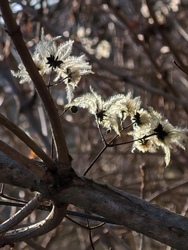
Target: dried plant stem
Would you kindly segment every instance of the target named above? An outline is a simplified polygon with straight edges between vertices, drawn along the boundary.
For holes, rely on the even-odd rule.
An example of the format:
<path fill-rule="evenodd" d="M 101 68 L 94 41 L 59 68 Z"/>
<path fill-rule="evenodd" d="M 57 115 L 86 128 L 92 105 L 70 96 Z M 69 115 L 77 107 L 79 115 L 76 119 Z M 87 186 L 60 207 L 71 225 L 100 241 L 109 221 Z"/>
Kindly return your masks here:
<path fill-rule="evenodd" d="M 41 246 L 42 245 L 37 244 L 35 240 L 29 239 L 28 240 L 24 240 L 25 243 L 31 247 L 36 250 L 43 250 L 48 249 Z"/>
<path fill-rule="evenodd" d="M 7 195 L 5 193 L 4 195 L 5 184 L 3 183 L 1 184 L 0 195 L 1 197 L 9 200 L 19 202 L 19 203 L 16 204 L 20 204 L 20 202 L 26 204 L 27 202 L 25 200 L 21 200 Z"/>
<path fill-rule="evenodd" d="M 117 134 L 114 138 L 111 139 L 109 143 L 107 143 L 105 139 L 103 140 L 104 137 L 102 133 L 100 129 L 99 128 L 100 134 L 100 135 L 102 134 L 102 136 L 101 137 L 104 144 L 104 147 L 102 149 L 94 159 L 90 165 L 83 174 L 84 177 L 90 170 L 93 166 L 103 153 L 111 144 L 118 136 Z M 121 132 L 125 129 L 123 129 L 119 132 Z"/>
<path fill-rule="evenodd" d="M 89 230 L 89 238 L 92 249 L 92 250 L 96 250 L 95 249 L 92 237 L 92 230 Z"/>
<path fill-rule="evenodd" d="M 56 148 L 57 152 L 58 160 L 61 164 L 60 171 L 64 172 L 64 165 L 65 167 L 66 173 L 71 171 L 70 163 L 70 159 L 65 139 L 57 109 L 53 100 L 49 92 L 47 87 L 38 71 L 36 66 L 33 61 L 29 52 L 22 37 L 22 34 L 19 27 L 13 17 L 8 1 L 4 0 L 5 1 L 0 1 L 0 6 L 3 18 L 5 22 L 7 30 L 26 68 L 42 100 L 49 118 L 52 130 Z"/>
<path fill-rule="evenodd" d="M 87 230 L 93 230 L 98 228 L 104 225 L 106 222 L 103 222 L 98 225 L 91 227 L 89 226 L 88 228 L 88 225 L 86 226 L 78 222 L 70 217 L 71 216 L 66 215 L 66 218 L 77 225 Z"/>
<path fill-rule="evenodd" d="M 49 215 L 43 220 L 33 225 L 26 227 L 25 227 L 10 231 L 1 236 L 0 241 L 0 247 L 1 247 L 7 244 L 11 244 L 17 242 L 28 239 L 45 234 L 57 227 L 65 216 L 66 212 L 67 204 L 62 204 L 64 205 L 58 206 L 54 205 Z"/>
<path fill-rule="evenodd" d="M 188 179 L 184 179 L 180 181 L 175 183 L 175 184 L 169 186 L 164 188 L 163 190 L 157 191 L 150 196 L 150 197 L 146 199 L 146 201 L 151 202 L 152 202 L 175 190 L 184 186 L 187 186 L 188 184 Z"/>
<path fill-rule="evenodd" d="M 178 64 L 174 59 L 174 64 L 181 70 L 186 74 L 188 75 L 188 69 L 185 69 L 184 66 L 183 68 L 181 64 L 181 66 L 179 65 Z"/>
<path fill-rule="evenodd" d="M 38 207 L 42 199 L 42 195 L 37 193 L 33 199 L 31 200 L 22 208 L 15 214 L 10 218 L 4 222 L 0 225 L 0 234 L 2 234 L 11 229 L 19 223 L 30 214 L 34 211 L 34 209 Z"/>

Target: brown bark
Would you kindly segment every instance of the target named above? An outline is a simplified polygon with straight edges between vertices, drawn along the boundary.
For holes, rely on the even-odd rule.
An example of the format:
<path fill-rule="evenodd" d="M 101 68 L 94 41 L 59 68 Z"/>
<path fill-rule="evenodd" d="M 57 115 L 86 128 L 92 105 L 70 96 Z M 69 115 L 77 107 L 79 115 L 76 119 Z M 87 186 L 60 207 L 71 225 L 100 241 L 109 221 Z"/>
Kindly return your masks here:
<path fill-rule="evenodd" d="M 116 224 L 125 226 L 172 247 L 177 249 L 186 250 L 188 245 L 188 219 L 182 216 L 138 198 L 125 192 L 116 189 L 93 181 L 86 178 L 75 176 L 68 187 L 58 187 L 53 189 L 47 185 L 49 184 L 41 183 L 39 178 L 27 170 L 24 171 L 24 166 L 18 164 L 14 161 L 12 161 L 1 152 L 0 157 L 2 164 L 0 164 L 1 169 L 1 182 L 26 188 L 33 189 L 43 194 L 47 198 L 52 200 L 56 203 L 66 203 L 75 205 L 89 212 L 95 213 L 106 218 Z M 60 184 L 64 180 L 59 180 Z"/>

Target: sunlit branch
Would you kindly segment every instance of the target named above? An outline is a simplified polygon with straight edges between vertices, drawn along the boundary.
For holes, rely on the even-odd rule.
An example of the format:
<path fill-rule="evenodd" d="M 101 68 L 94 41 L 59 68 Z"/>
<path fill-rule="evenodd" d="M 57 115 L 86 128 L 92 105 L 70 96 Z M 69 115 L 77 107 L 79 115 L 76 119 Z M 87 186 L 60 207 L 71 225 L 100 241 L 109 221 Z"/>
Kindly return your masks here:
<path fill-rule="evenodd" d="M 66 213 L 66 210 L 67 206 L 65 203 L 64 205 L 58 206 L 53 206 L 53 207 L 49 215 L 43 220 L 33 225 L 17 229 L 10 231 L 1 236 L 1 241 L 0 245 L 1 247 L 7 244 L 11 244 L 16 242 L 28 239 L 45 234 L 47 233 L 58 226 L 64 217 Z"/>
<path fill-rule="evenodd" d="M 15 214 L 7 220 L 3 222 L 0 226 L 0 234 L 2 234 L 16 226 L 19 223 L 30 214 L 39 206 L 40 202 L 42 199 L 42 195 L 37 193 L 33 199 L 31 200 L 22 208 Z"/>

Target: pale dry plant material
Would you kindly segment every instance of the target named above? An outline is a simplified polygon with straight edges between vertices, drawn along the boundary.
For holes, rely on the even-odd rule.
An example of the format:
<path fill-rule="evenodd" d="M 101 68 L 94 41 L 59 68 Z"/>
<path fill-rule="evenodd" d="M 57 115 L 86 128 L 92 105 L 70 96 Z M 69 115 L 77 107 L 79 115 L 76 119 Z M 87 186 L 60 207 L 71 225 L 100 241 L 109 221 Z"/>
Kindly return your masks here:
<path fill-rule="evenodd" d="M 33 60 L 35 63 L 38 70 L 41 75 L 49 75 L 50 77 L 52 73 L 55 75 L 51 83 L 50 81 L 49 87 L 57 84 L 60 82 L 64 82 L 67 95 L 68 102 L 71 102 L 74 96 L 73 93 L 74 90 L 77 86 L 82 76 L 92 73 L 91 66 L 88 62 L 85 61 L 85 57 L 84 55 L 77 57 L 71 55 L 73 43 L 74 41 L 70 40 L 64 43 L 58 43 L 57 39 L 60 40 L 61 36 L 56 37 L 47 39 L 44 35 L 44 31 L 42 28 L 41 35 L 41 39 L 36 46 L 34 53 L 32 55 Z M 16 72 L 12 71 L 13 76 L 20 78 L 20 83 L 31 82 L 29 75 L 23 63 L 20 63 L 18 67 L 19 70 Z M 51 76 L 49 80 L 51 81 Z"/>
<path fill-rule="evenodd" d="M 132 93 L 130 92 L 126 95 L 122 94 L 118 94 L 113 96 L 106 100 L 103 100 L 101 96 L 99 95 L 90 87 L 90 89 L 91 93 L 88 93 L 74 99 L 71 103 L 66 105 L 66 107 L 72 107 L 74 106 L 87 109 L 90 113 L 94 115 L 96 120 L 98 124 L 107 129 L 108 132 L 110 132 L 112 128 L 119 136 L 122 129 L 122 125 L 121 122 L 123 121 L 129 116 L 141 107 L 140 106 L 141 102 L 139 97 L 132 99 Z"/>
<path fill-rule="evenodd" d="M 74 99 L 71 103 L 67 104 L 66 107 L 77 107 L 87 109 L 90 114 L 94 115 L 97 124 L 104 128 L 109 132 L 113 129 L 118 136 L 123 129 L 123 123 L 128 117 L 132 122 L 132 131 L 127 133 L 133 137 L 132 153 L 136 149 L 144 153 L 144 152 L 148 151 L 152 152 L 158 148 L 162 148 L 165 154 L 165 161 L 167 167 L 170 162 L 170 150 L 173 144 L 175 144 L 184 149 L 185 149 L 184 145 L 188 138 L 187 135 L 188 129 L 185 128 L 183 129 L 175 127 L 169 123 L 167 119 L 165 121 L 162 117 L 162 115 L 157 112 L 150 107 L 146 110 L 141 107 L 141 102 L 140 97 L 133 98 L 132 93 L 128 92 L 126 95 L 122 94 L 115 95 L 110 97 L 109 99 L 105 100 L 90 87 L 90 92 L 83 95 Z"/>
<path fill-rule="evenodd" d="M 165 154 L 165 161 L 167 167 L 170 162 L 170 150 L 173 144 L 175 144 L 184 149 L 185 149 L 184 145 L 188 138 L 187 135 L 188 130 L 175 127 L 168 122 L 168 120 L 164 120 L 161 115 L 150 107 L 148 110 L 141 108 L 141 100 L 139 96 L 133 98 L 132 92 L 130 91 L 126 94 L 119 94 L 112 96 L 105 100 L 96 92 L 90 86 L 90 93 L 87 93 L 79 97 L 75 98 L 73 92 L 77 86 L 82 76 L 92 73 L 91 66 L 85 59 L 84 55 L 77 57 L 71 55 L 72 51 L 73 41 L 70 40 L 64 43 L 59 42 L 61 35 L 50 39 L 44 36 L 44 31 L 42 28 L 41 39 L 37 45 L 33 54 L 32 57 L 41 75 L 49 75 L 50 81 L 52 72 L 54 76 L 49 86 L 54 86 L 60 82 L 64 82 L 67 95 L 68 103 L 65 108 L 70 108 L 76 112 L 78 108 L 82 108 L 87 109 L 90 114 L 94 115 L 98 127 L 100 126 L 106 129 L 107 132 L 114 130 L 116 134 L 120 136 L 122 130 L 126 130 L 123 127 L 123 122 L 128 118 L 132 121 L 132 130 L 127 133 L 133 137 L 132 153 L 136 149 L 142 152 L 157 150 L 158 148 L 162 148 Z M 18 72 L 12 72 L 15 77 L 20 78 L 20 83 L 31 82 L 31 80 L 26 70 L 24 65 L 20 62 Z"/>
<path fill-rule="evenodd" d="M 181 128 L 175 127 L 166 119 L 164 120 L 161 115 L 150 107 L 147 111 L 142 109 L 139 115 L 139 119 L 135 120 L 136 126 L 133 126 L 133 131 L 128 134 L 133 135 L 134 141 L 132 151 L 136 149 L 140 151 L 144 152 L 155 149 L 162 148 L 165 154 L 165 162 L 167 167 L 170 162 L 170 150 L 173 144 L 175 144 L 184 149 L 186 149 L 184 145 L 188 138 L 187 136 L 188 128 Z M 134 118 L 131 119 L 134 121 Z"/>

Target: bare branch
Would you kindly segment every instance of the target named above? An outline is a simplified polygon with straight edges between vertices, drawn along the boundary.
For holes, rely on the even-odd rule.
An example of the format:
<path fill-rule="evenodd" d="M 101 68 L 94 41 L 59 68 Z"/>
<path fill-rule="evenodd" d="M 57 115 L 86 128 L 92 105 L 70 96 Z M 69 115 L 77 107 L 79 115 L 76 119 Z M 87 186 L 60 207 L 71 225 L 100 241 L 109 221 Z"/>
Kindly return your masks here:
<path fill-rule="evenodd" d="M 27 187 L 32 185 L 32 189 L 39 191 L 47 198 L 59 203 L 69 203 L 101 216 L 116 224 L 125 226 L 154 239 L 175 248 L 186 250 L 188 243 L 188 220 L 187 218 L 155 205 L 124 192 L 95 182 L 84 177 L 74 177 L 70 186 L 63 189 L 50 194 L 47 186 L 36 179 L 35 185 L 32 184 L 33 179 L 29 180 L 25 184 L 24 177 L 20 169 L 23 168 L 17 164 L 19 168 L 14 167 L 7 163 L 9 175 L 14 176 L 12 185 L 19 184 L 23 187 Z M 7 174 L 6 172 L 2 171 L 1 177 L 5 179 L 2 175 Z M 31 178 L 34 178 L 31 173 Z M 7 158 L 4 162 L 8 161 Z M 8 183 L 8 178 L 6 180 Z"/>
<path fill-rule="evenodd" d="M 0 151 L 0 165 L 1 179 L 1 183 L 4 183 L 12 185 L 30 189 L 31 190 L 36 190 L 36 188 L 40 182 L 40 177 L 36 174 L 29 170 L 23 165 L 14 160 L 13 160 L 5 154 Z"/>
<path fill-rule="evenodd" d="M 49 157 L 48 156 L 32 139 L 22 130 L 17 126 L 6 118 L 6 117 L 1 114 L 0 115 L 0 124 L 1 124 L 6 127 L 6 128 L 12 132 L 21 140 L 31 149 L 32 149 L 35 154 L 45 162 L 47 166 L 54 165 L 54 161 Z"/>
<path fill-rule="evenodd" d="M 0 237 L 0 247 L 10 244 L 24 240 L 39 236 L 47 233 L 55 228 L 60 224 L 66 213 L 67 204 L 62 204 L 64 205 L 58 206 L 54 205 L 49 215 L 43 220 L 31 226 L 25 227 L 10 231 L 6 233 Z"/>
<path fill-rule="evenodd" d="M 22 208 L 15 214 L 10 218 L 2 223 L 0 226 L 0 234 L 2 234 L 11 229 L 19 223 L 30 214 L 37 208 L 40 203 L 40 202 L 42 199 L 42 195 L 37 193 L 33 199 L 31 200 Z"/>
<path fill-rule="evenodd" d="M 86 178 L 80 178 L 76 177 L 72 186 L 66 189 L 53 198 L 56 200 L 63 201 L 80 207 L 86 210 L 97 214 L 111 220 L 115 224 L 123 225 L 147 236 L 177 249 L 186 250 L 188 243 L 188 219 L 182 216 L 160 207 L 149 203 L 125 192 L 109 187 L 106 185 L 102 185 Z"/>
<path fill-rule="evenodd" d="M 42 250 L 47 249 L 43 247 L 35 242 L 35 240 L 29 239 L 24 241 L 26 242 L 24 243 L 26 243 L 31 247 L 36 250 Z"/>
<path fill-rule="evenodd" d="M 2 14 L 4 20 L 9 34 L 22 60 L 40 96 L 42 100 L 48 115 L 51 125 L 55 142 L 56 149 L 57 151 L 58 159 L 61 163 L 60 166 L 61 170 L 65 168 L 66 171 L 70 170 L 70 160 L 67 147 L 66 145 L 65 138 L 62 128 L 59 116 L 54 102 L 47 88 L 47 87 L 38 71 L 36 66 L 33 61 L 29 52 L 22 37 L 22 35 L 19 27 L 15 21 L 12 14 L 9 4 L 7 0 L 3 1 L 0 1 L 0 6 Z"/>
<path fill-rule="evenodd" d="M 31 171 L 41 177 L 43 177 L 45 173 L 45 170 L 40 167 L 33 161 L 29 159 L 20 153 L 16 150 L 9 146 L 7 144 L 0 140 L 0 149 L 3 153 L 7 155 L 12 159 L 22 164 Z"/>

